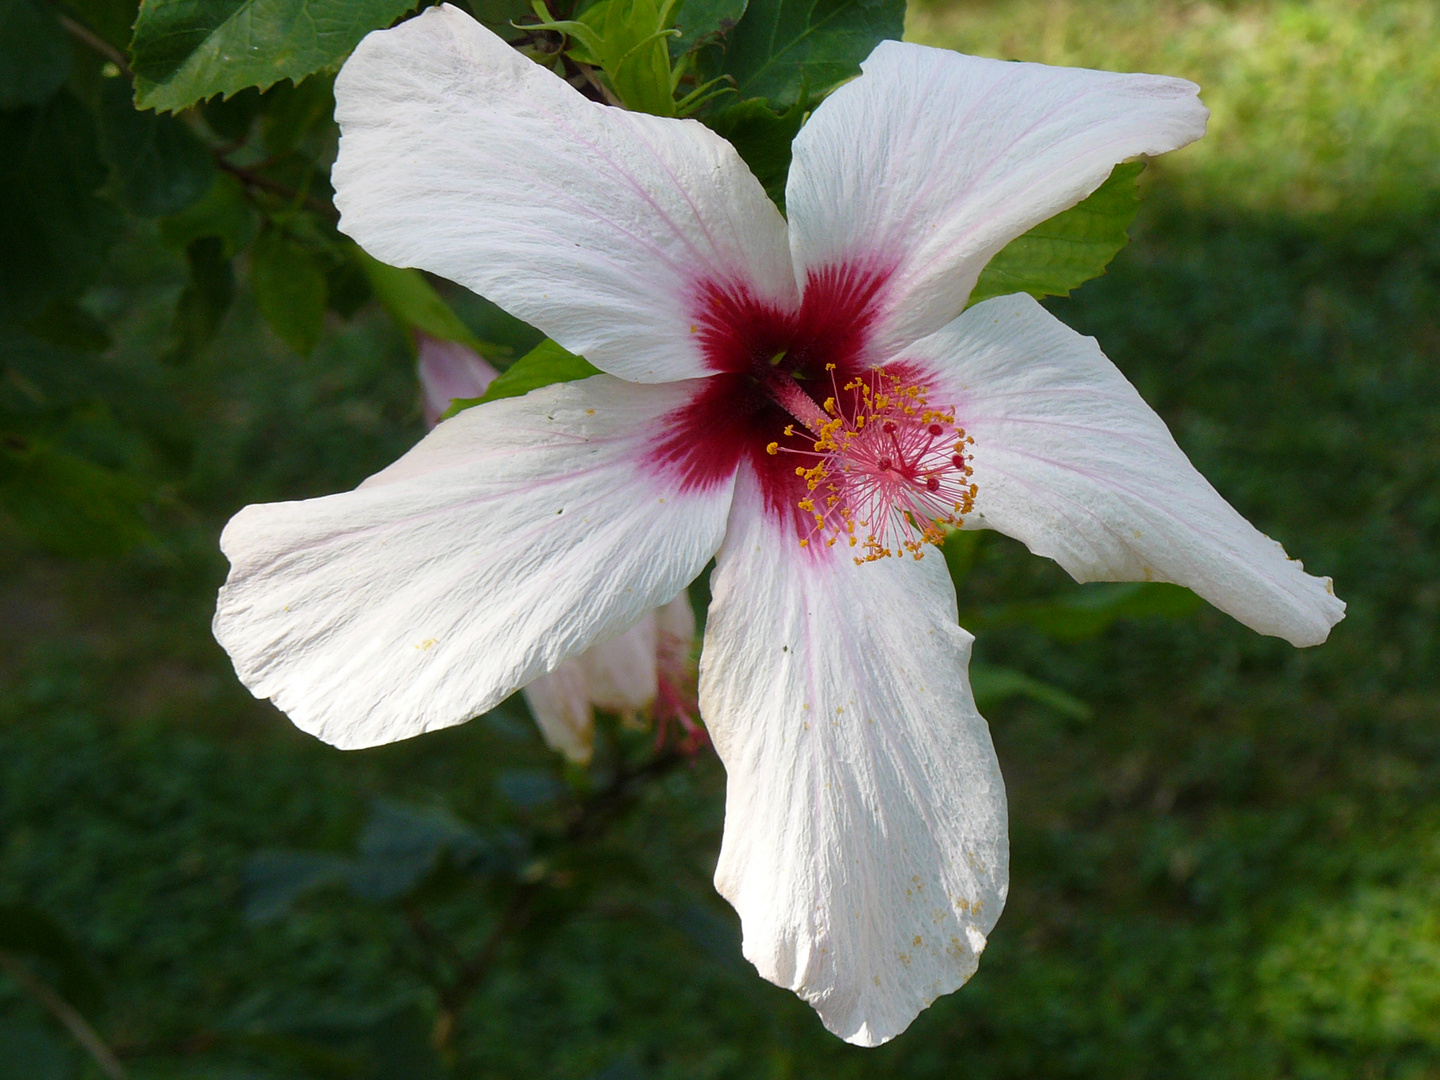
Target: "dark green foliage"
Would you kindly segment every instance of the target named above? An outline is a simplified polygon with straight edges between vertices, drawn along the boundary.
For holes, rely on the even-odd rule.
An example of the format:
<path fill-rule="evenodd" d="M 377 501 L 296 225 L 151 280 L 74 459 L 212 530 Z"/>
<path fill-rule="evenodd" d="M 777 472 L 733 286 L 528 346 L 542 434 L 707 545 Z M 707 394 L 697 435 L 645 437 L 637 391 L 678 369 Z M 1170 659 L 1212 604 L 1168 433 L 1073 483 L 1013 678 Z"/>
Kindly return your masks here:
<path fill-rule="evenodd" d="M 1091 584 L 1058 600 L 1009 602 L 965 611 L 964 624 L 978 631 L 1005 626 L 1023 625 L 1064 641 L 1093 637 L 1123 618 L 1179 618 L 1194 614 L 1202 604 L 1199 598 L 1181 586 L 1153 583 L 1128 582 Z"/>
<path fill-rule="evenodd" d="M 87 29 L 115 48 L 124 50 L 130 41 L 139 6 L 139 0 L 65 0 L 64 8 Z"/>
<path fill-rule="evenodd" d="M 236 283 L 232 261 L 225 255 L 224 241 L 218 236 L 206 236 L 190 241 L 185 251 L 188 280 L 176 303 L 174 322 L 176 345 L 171 358 L 178 361 L 191 357 L 215 337 L 234 297 Z"/>
<path fill-rule="evenodd" d="M 159 225 L 160 237 L 177 250 L 183 250 L 196 240 L 204 238 L 220 239 L 224 257 L 228 260 L 249 244 L 256 230 L 256 215 L 247 198 L 243 186 L 232 174 L 220 173 L 215 175 L 213 184 L 201 199 L 182 211 L 161 221 Z"/>
<path fill-rule="evenodd" d="M 34 0 L 0 0 L 0 110 L 42 103 L 61 87 L 69 71 L 69 45 L 64 33 L 46 6 Z"/>
<path fill-rule="evenodd" d="M 791 157 L 791 144 L 804 121 L 809 105 L 807 97 L 803 95 L 792 106 L 777 114 L 762 97 L 734 103 L 706 118 L 705 123 L 733 145 L 783 213 L 785 206 L 785 189 Z"/>
<path fill-rule="evenodd" d="M 681 0 L 673 20 L 673 26 L 680 33 L 669 42 L 672 56 L 678 57 L 695 49 L 705 42 L 728 36 L 746 12 L 748 0 Z"/>
<path fill-rule="evenodd" d="M 308 356 L 320 339 L 327 305 L 327 283 L 321 266 L 306 247 L 288 237 L 278 227 L 263 231 L 253 245 L 251 274 L 257 307 L 276 334 L 302 356 Z"/>
<path fill-rule="evenodd" d="M 503 347 L 482 342 L 439 295 L 419 270 L 392 267 L 379 262 L 359 248 L 354 246 L 349 253 L 364 273 L 376 298 L 402 328 L 421 332 L 442 340 L 456 341 L 489 357 L 509 351 Z"/>
<path fill-rule="evenodd" d="M 216 170 L 209 151 L 185 124 L 173 117 L 134 109 L 129 84 L 117 76 L 103 81 L 100 97 L 101 148 L 114 173 L 114 188 L 118 203 L 131 212 L 144 217 L 160 217 L 178 213 L 196 203 L 214 185 Z"/>
<path fill-rule="evenodd" d="M 121 553 L 149 535 L 140 512 L 147 492 L 136 480 L 49 445 L 13 435 L 0 440 L 0 505 L 30 537 L 47 549 L 63 555 L 86 556 Z"/>
<path fill-rule="evenodd" d="M 40 314 L 26 323 L 24 329 L 39 340 L 64 347 L 91 352 L 102 352 L 114 343 L 103 322 L 72 300 L 57 297 Z"/>
<path fill-rule="evenodd" d="M 781 107 L 792 105 L 806 89 L 817 99 L 839 82 L 858 73 L 860 63 L 882 39 L 898 39 L 903 31 L 905 7 L 903 0 L 751 0 L 741 21 L 727 37 L 721 73 L 734 78 L 741 99 L 762 97 Z"/>
<path fill-rule="evenodd" d="M 55 1034 L 37 1022 L 12 1022 L 0 1020 L 0 1046 L 5 1046 L 5 1054 L 0 1057 L 0 1080 L 71 1080 L 76 1074 L 74 1056 Z"/>
<path fill-rule="evenodd" d="M 297 83 L 310 74 L 337 66 L 369 30 L 387 25 L 415 6 L 414 0 L 147 0 L 141 4 L 131 48 L 136 79 L 136 104 L 166 112 L 181 109 L 218 94 L 228 96 L 248 87 L 265 89 L 286 77 Z"/>
<path fill-rule="evenodd" d="M 224 568 L 218 529 L 242 504 L 342 491 L 392 461 L 422 436 L 409 334 L 417 329 L 519 357 L 488 398 L 594 372 L 480 298 L 431 278 L 369 262 L 335 232 L 328 180 L 332 71 L 352 41 L 394 17 L 398 4 L 345 4 L 346 32 L 327 36 L 285 13 L 339 11 L 342 5 L 195 2 L 146 6 L 135 57 L 159 103 L 239 90 L 179 118 L 123 113 L 99 53 L 14 49 L 21 32 L 0 39 L 0 84 L 20 94 L 0 117 L 0 943 L 86 1012 L 136 1080 L 787 1078 L 1396 1078 L 1440 1074 L 1437 799 L 1440 795 L 1440 553 L 1440 245 L 1436 193 L 1410 170 L 1396 207 L 1378 195 L 1333 215 L 1246 211 L 1219 185 L 1181 199 L 1169 173 L 1107 276 L 1049 305 L 1114 356 L 1221 492 L 1336 586 L 1351 608 L 1328 645 L 1304 652 L 1252 635 L 1174 586 L 1072 583 L 1056 568 L 991 533 L 956 533 L 943 550 L 977 646 L 971 675 L 1005 769 L 1013 837 L 1012 896 L 975 979 L 876 1052 L 839 1045 L 795 996 L 761 982 L 741 956 L 737 922 L 710 885 L 723 815 L 724 774 L 709 754 L 623 781 L 654 760 L 654 737 L 603 718 L 593 766 L 566 767 L 543 747 L 518 698 L 471 724 L 391 747 L 342 755 L 303 736 L 241 688 L 207 628 Z M 679 8 L 677 57 L 703 40 L 697 72 L 744 74 L 747 90 L 716 101 L 706 122 L 732 140 L 777 202 L 804 109 L 900 24 L 895 6 L 762 4 L 725 33 L 733 3 Z M 1106 267 L 1134 217 L 1134 165 L 1086 201 L 1001 251 L 975 291 L 1064 294 Z M 8 976 L 0 975 L 0 1079 L 92 1076 L 68 1033 Z M 53 36 L 58 9 L 123 47 L 135 7 L 124 0 L 75 0 L 60 8 L 6 4 L 3 19 Z M 517 41 L 526 7 L 499 0 L 470 8 Z M 241 39 L 265 49 L 221 70 L 212 61 Z M 6 84 L 16 55 L 32 74 Z"/>
<path fill-rule="evenodd" d="M 74 296 L 93 281 L 120 226 L 120 214 L 97 193 L 108 177 L 97 147 L 95 125 L 86 110 L 68 93 L 62 92 L 37 106 L 0 113 L 0 317 L 28 317 L 38 313 L 51 298 Z"/>
<path fill-rule="evenodd" d="M 1106 266 L 1128 242 L 1128 230 L 1141 204 L 1135 182 L 1144 167 L 1143 161 L 1118 164 L 1104 183 L 1077 205 L 1036 226 L 1004 247 L 986 266 L 970 296 L 970 305 L 995 296 L 1024 292 L 1039 298 L 1054 295 L 1068 295 L 1073 289 L 1104 272 Z"/>
<path fill-rule="evenodd" d="M 53 919 L 42 911 L 24 904 L 0 904 L 0 951 L 12 958 L 34 966 L 35 972 L 53 976 L 49 981 L 67 1001 L 86 1009 L 98 1007 L 104 994 L 92 966 L 68 933 Z"/>
<path fill-rule="evenodd" d="M 316 74 L 298 83 L 283 82 L 270 89 L 264 96 L 264 126 L 262 141 L 267 153 L 281 155 L 295 150 L 303 138 L 320 126 L 328 124 L 334 109 L 333 74 Z"/>

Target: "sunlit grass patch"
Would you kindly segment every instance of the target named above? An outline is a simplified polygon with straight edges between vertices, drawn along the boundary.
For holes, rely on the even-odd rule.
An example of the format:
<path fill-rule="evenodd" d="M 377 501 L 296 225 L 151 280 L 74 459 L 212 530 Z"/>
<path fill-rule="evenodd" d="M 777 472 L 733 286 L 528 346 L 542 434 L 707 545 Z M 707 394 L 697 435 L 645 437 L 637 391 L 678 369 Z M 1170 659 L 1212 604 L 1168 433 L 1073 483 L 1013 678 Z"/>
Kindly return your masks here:
<path fill-rule="evenodd" d="M 1424 198 L 1440 189 L 1440 15 L 1426 0 L 1321 0 L 1309 3 L 1190 3 L 1183 0 L 1018 0 L 1012 3 L 916 4 L 910 10 L 906 35 L 911 40 L 999 58 L 1180 75 L 1198 82 L 1213 114 L 1208 135 L 1199 144 L 1164 159 L 1186 196 L 1258 209 L 1359 214 Z"/>

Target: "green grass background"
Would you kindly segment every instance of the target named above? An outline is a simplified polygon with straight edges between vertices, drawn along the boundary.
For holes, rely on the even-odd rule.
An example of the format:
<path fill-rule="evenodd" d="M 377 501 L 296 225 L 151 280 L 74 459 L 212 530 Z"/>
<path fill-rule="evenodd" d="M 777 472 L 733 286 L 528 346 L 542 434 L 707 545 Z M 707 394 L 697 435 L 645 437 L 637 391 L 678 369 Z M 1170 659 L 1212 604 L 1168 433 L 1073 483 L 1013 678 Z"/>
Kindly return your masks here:
<path fill-rule="evenodd" d="M 858 1051 L 827 1036 L 806 1006 L 758 979 L 737 955 L 733 917 L 707 885 L 719 839 L 723 775 L 712 759 L 667 778 L 589 858 L 595 884 L 565 917 L 542 918 L 510 943 L 446 1049 L 442 1067 L 455 1077 L 1415 1078 L 1440 1076 L 1440 97 L 1440 16 L 1431 2 L 1327 0 L 1312 3 L 1020 0 L 916 7 L 909 37 L 985 55 L 1182 75 L 1200 82 L 1213 115 L 1209 136 L 1146 171 L 1146 208 L 1110 272 L 1050 309 L 1102 343 L 1221 492 L 1316 572 L 1332 575 L 1350 613 L 1325 646 L 1303 652 L 1254 635 L 1208 608 L 1185 620 L 1124 620 L 1092 640 L 1062 641 L 1016 627 L 985 632 L 977 654 L 1059 686 L 1093 706 L 1087 722 L 1020 700 L 990 710 L 1012 811 L 1012 895 L 975 979 L 883 1049 Z M 445 807 L 475 823 L 530 822 L 502 793 L 501 769 L 555 767 L 528 729 L 499 717 L 394 747 L 345 755 L 307 739 L 238 686 L 207 628 L 224 565 L 214 545 L 223 520 L 246 501 L 315 495 L 352 485 L 402 452 L 422 431 L 402 344 L 379 315 L 336 326 L 314 358 L 301 362 L 266 334 L 243 297 L 216 349 L 190 368 L 165 368 L 155 359 L 182 274 L 152 235 L 129 237 L 111 279 L 86 299 L 118 335 L 112 363 L 141 386 L 176 443 L 159 540 L 126 559 L 81 562 L 45 557 L 0 525 L 0 901 L 33 903 L 64 923 L 93 958 L 108 991 L 95 1022 L 136 1078 L 345 1076 L 343 1062 L 302 1059 L 275 1040 L 374 1023 L 359 1075 L 424 1080 L 433 1064 L 403 1060 L 385 1024 L 429 1030 L 436 1006 L 410 961 L 403 915 L 332 890 L 303 900 L 289 917 L 259 926 L 243 918 L 242 869 L 254 851 L 281 846 L 347 853 L 374 796 Z M 0 978 L 0 1077 L 96 1076 L 33 1003 Z M 961 588 L 962 608 L 1055 593 L 1068 579 L 1004 538 L 986 537 Z M 482 939 L 494 908 L 483 888 L 437 901 L 434 917 L 464 942 Z"/>

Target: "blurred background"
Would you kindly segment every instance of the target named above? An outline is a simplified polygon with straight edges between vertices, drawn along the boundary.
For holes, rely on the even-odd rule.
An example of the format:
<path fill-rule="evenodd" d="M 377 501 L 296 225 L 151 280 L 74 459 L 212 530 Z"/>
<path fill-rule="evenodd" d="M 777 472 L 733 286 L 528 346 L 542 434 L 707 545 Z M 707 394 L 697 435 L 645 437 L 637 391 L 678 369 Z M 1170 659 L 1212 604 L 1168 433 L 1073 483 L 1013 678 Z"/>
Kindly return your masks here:
<path fill-rule="evenodd" d="M 55 243 L 103 227 L 114 240 L 92 282 L 70 300 L 91 336 L 50 343 L 65 362 L 10 349 L 4 393 L 12 411 L 43 398 L 57 454 L 0 479 L 0 961 L 0 1077 L 459 1078 L 1354 1078 L 1440 1078 L 1440 196 L 1440 17 L 1432 0 L 1008 0 L 911 5 L 906 38 L 988 56 L 1178 75 L 1199 82 L 1213 118 L 1207 138 L 1148 167 L 1132 240 L 1102 276 L 1047 307 L 1103 345 L 1222 494 L 1316 573 L 1331 575 L 1350 612 L 1324 646 L 1300 652 L 1173 594 L 1076 586 L 1057 568 L 993 534 L 947 546 L 965 624 L 977 634 L 977 683 L 1009 787 L 1013 854 L 1011 897 L 975 978 L 884 1048 L 859 1051 L 826 1034 L 807 1005 L 759 979 L 740 956 L 737 920 L 709 884 L 722 826 L 723 772 L 710 752 L 654 757 L 654 736 L 603 717 L 594 767 L 567 766 L 541 743 L 519 697 L 466 726 L 377 750 L 343 754 L 308 738 L 240 686 L 207 628 L 224 570 L 218 529 L 241 505 L 350 488 L 415 443 L 424 431 L 410 342 L 361 287 L 345 312 L 346 269 L 314 261 L 332 299 L 317 341 L 280 334 L 261 271 L 225 279 L 217 253 L 254 225 L 238 218 L 206 237 L 169 215 L 106 217 L 79 199 Z M 325 139 L 329 98 L 303 96 L 266 111 L 264 138 Z M 478 336 L 525 350 L 528 332 L 455 289 L 444 295 Z M 261 108 L 253 91 L 205 115 L 217 137 L 246 139 Z M 104 50 L 77 48 L 73 79 L 104 99 Z M 36 484 L 83 487 L 83 505 L 58 507 L 33 497 Z M 7 194 L 7 215 L 34 213 Z"/>

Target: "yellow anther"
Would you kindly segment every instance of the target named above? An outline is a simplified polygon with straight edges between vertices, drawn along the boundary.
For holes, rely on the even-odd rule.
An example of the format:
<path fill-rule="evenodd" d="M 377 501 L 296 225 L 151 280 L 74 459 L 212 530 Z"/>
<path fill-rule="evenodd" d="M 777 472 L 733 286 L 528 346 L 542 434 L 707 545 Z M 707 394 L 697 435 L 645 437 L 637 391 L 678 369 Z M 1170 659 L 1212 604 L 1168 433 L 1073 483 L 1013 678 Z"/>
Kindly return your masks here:
<path fill-rule="evenodd" d="M 779 447 L 778 442 L 772 442 L 767 445 L 766 450 L 767 454 L 772 455 L 777 455 Z"/>

